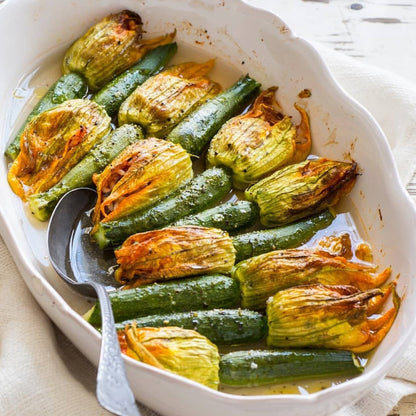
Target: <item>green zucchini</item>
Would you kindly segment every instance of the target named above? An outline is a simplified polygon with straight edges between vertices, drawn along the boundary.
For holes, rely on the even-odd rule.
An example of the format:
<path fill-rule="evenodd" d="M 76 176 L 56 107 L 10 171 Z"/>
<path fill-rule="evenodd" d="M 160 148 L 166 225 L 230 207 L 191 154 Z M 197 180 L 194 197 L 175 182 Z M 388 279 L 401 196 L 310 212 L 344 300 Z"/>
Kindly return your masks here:
<path fill-rule="evenodd" d="M 305 243 L 313 237 L 318 231 L 327 227 L 331 224 L 335 217 L 328 209 L 326 211 L 289 225 L 267 230 L 262 230 L 238 235 L 233 237 L 233 244 L 236 250 L 236 263 L 248 258 L 252 257 L 275 250 L 293 248 Z"/>
<path fill-rule="evenodd" d="M 217 274 L 194 277 L 160 283 L 145 285 L 132 289 L 111 291 L 109 294 L 116 323 L 127 320 L 154 314 L 165 314 L 175 312 L 221 308 L 234 308 L 239 306 L 240 292 L 238 282 L 232 278 Z M 100 326 L 101 322 L 100 308 L 98 302 L 83 316 L 91 325 Z"/>
<path fill-rule="evenodd" d="M 128 145 L 144 137 L 142 130 L 139 126 L 133 125 L 125 125 L 114 130 L 109 134 L 100 142 L 76 165 L 56 184 L 47 191 L 37 194 L 32 195 L 28 198 L 30 208 L 35 217 L 42 221 L 46 221 L 50 216 L 59 199 L 67 192 L 78 187 L 88 186 L 92 184 L 92 174 L 101 172 L 108 163 L 113 159 Z"/>
<path fill-rule="evenodd" d="M 173 225 L 177 226 L 190 225 L 218 228 L 227 231 L 234 231 L 246 226 L 252 225 L 259 218 L 259 211 L 257 205 L 248 201 L 241 200 L 236 202 L 228 202 L 192 215 L 187 216 L 175 222 Z"/>
<path fill-rule="evenodd" d="M 333 350 L 262 350 L 240 351 L 233 352 L 223 355 L 220 360 L 220 382 L 225 385 L 240 387 L 252 387 L 275 383 L 293 381 L 302 379 L 328 376 L 355 375 L 361 373 L 363 368 L 358 359 L 353 353 L 347 351 Z"/>
<path fill-rule="evenodd" d="M 149 52 L 136 64 L 124 72 L 109 83 L 93 96 L 92 100 L 103 106 L 110 116 L 114 116 L 117 112 L 122 103 L 134 90 L 151 76 L 162 70 L 177 50 L 177 45 L 174 41 L 173 43 L 157 47 Z"/>
<path fill-rule="evenodd" d="M 183 120 L 167 135 L 166 139 L 179 144 L 192 155 L 199 155 L 212 138 L 226 121 L 243 110 L 259 92 L 260 86 L 258 82 L 247 75 L 241 78 L 232 86 L 224 92 L 205 102 Z"/>
<path fill-rule="evenodd" d="M 130 325 L 134 322 L 137 327 L 152 327 L 175 326 L 187 329 L 193 329 L 206 337 L 212 342 L 217 345 L 237 345 L 259 341 L 265 337 L 267 330 L 267 323 L 265 317 L 260 313 L 244 309 L 214 309 L 208 310 L 152 315 L 145 317 L 141 317 L 126 321 L 116 324 L 116 329 L 123 330 L 126 325 Z"/>
<path fill-rule="evenodd" d="M 203 210 L 209 206 L 218 202 L 231 190 L 231 175 L 225 170 L 221 168 L 212 168 L 206 170 L 170 196 L 148 209 L 138 212 L 117 220 L 100 223 L 96 231 L 92 236 L 98 244 L 100 248 L 117 245 L 124 241 L 127 237 L 133 234 L 167 226 L 177 219 Z"/>
<path fill-rule="evenodd" d="M 39 102 L 37 103 L 20 128 L 13 141 L 8 146 L 4 154 L 14 160 L 18 155 L 20 151 L 20 137 L 27 124 L 36 116 L 49 109 L 70 99 L 83 98 L 87 95 L 87 84 L 83 77 L 74 73 L 69 73 L 59 78 L 49 89 Z"/>

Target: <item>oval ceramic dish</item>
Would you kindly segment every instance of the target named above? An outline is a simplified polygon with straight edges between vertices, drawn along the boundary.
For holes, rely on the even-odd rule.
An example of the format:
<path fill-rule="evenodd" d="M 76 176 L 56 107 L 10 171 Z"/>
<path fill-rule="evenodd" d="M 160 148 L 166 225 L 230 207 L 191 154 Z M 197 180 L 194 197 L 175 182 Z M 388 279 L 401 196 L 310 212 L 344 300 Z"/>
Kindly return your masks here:
<path fill-rule="evenodd" d="M 23 0 L 15 1 L 7 0 L 0 4 L 0 27 L 2 74 L 0 78 L 0 119 L 1 149 L 3 153 L 10 138 L 33 105 L 33 100 L 24 99 L 23 92 L 30 96 L 34 87 L 44 87 L 34 92 L 45 93 L 45 87 L 60 76 L 59 63 L 66 48 L 92 24 L 107 14 L 125 9 L 132 9 L 141 15 L 148 35 L 164 33 L 176 28 L 179 47 L 178 60 L 192 56 L 196 61 L 212 55 L 218 59 L 212 77 L 227 87 L 241 74 L 248 73 L 262 83 L 263 87 L 279 85 L 278 98 L 285 111 L 296 117 L 293 102 L 301 102 L 308 110 L 312 123 L 313 153 L 335 159 L 355 159 L 363 171 L 354 189 L 339 209 L 351 211 L 363 237 L 370 242 L 374 250 L 375 262 L 381 267 L 392 265 L 394 275 L 400 274 L 398 291 L 404 298 L 399 314 L 392 329 L 373 355 L 363 374 L 351 380 L 309 395 L 240 396 L 215 391 L 188 380 L 126 358 L 127 371 L 136 398 L 142 403 L 167 416 L 223 416 L 299 415 L 310 414 L 329 415 L 339 408 L 360 398 L 381 379 L 400 357 L 415 329 L 416 299 L 414 273 L 416 269 L 416 232 L 416 211 L 400 182 L 387 142 L 376 122 L 363 107 L 346 95 L 332 77 L 317 52 L 305 41 L 296 37 L 280 19 L 271 13 L 250 6 L 240 1 L 162 0 L 90 0 Z M 3 157 L 0 169 L 2 196 L 0 225 L 2 234 L 27 285 L 42 308 L 80 350 L 94 363 L 98 363 L 100 336 L 80 315 L 88 308 L 87 302 L 64 285 L 50 267 L 46 252 L 46 225 L 36 221 L 9 188 L 7 181 L 7 162 Z M 307 88 L 313 93 L 309 99 L 300 99 L 298 93 Z"/>

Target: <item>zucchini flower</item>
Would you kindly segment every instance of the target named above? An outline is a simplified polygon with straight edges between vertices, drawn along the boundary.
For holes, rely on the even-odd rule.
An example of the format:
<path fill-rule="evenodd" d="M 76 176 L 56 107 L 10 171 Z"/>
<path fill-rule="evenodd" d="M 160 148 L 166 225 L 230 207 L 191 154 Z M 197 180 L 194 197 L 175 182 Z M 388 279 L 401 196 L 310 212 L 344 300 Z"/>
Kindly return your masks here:
<path fill-rule="evenodd" d="M 8 180 L 12 189 L 24 202 L 29 195 L 35 194 L 46 191 L 54 185 L 89 152 L 91 148 L 103 138 L 111 129 L 110 118 L 102 107 L 90 100 L 74 99 L 65 102 L 36 116 L 27 124 L 20 138 L 20 153 L 11 166 L 8 175 Z"/>
<path fill-rule="evenodd" d="M 170 194 L 193 178 L 192 162 L 189 154 L 179 145 L 156 138 L 149 138 L 144 140 L 139 140 L 126 148 L 108 165 L 101 174 L 92 176 L 97 188 L 98 197 L 93 215 L 93 222 L 97 227 L 99 222 L 115 220 L 148 207 Z"/>
<path fill-rule="evenodd" d="M 390 275 L 391 269 L 387 268 L 380 274 L 374 274 L 377 268 L 373 265 L 353 262 L 339 256 L 334 256 L 322 250 L 306 249 L 288 249 L 274 251 L 254 257 L 239 263 L 233 268 L 232 276 L 239 280 L 243 307 L 253 309 L 264 309 L 268 298 L 280 290 L 295 286 L 315 284 L 319 283 L 329 285 L 351 285 L 361 290 L 376 288 L 386 282 Z"/>
<path fill-rule="evenodd" d="M 357 353 L 368 352 L 377 346 L 386 335 L 394 321 L 400 305 L 400 299 L 395 290 L 395 284 L 391 284 L 381 289 L 371 289 L 367 291 L 360 291 L 352 286 L 330 286 L 318 284 L 292 287 L 278 292 L 267 302 L 267 312 L 269 331 L 267 342 L 270 347 L 286 348 L 295 347 L 343 349 Z M 391 292 L 393 292 L 393 307 L 383 314 L 372 317 L 373 314 L 379 314 Z"/>
<path fill-rule="evenodd" d="M 128 10 L 124 10 L 118 13 L 107 16 L 89 29 L 86 33 L 74 42 L 65 54 L 62 65 L 63 74 L 74 72 L 84 76 L 90 88 L 95 91 L 101 88 L 115 77 L 133 65 L 148 51 L 158 46 L 169 43 L 173 40 L 175 33 L 170 34 L 151 39 L 142 39 L 142 21 L 140 15 Z"/>
<path fill-rule="evenodd" d="M 132 358 L 147 364 L 163 369 L 192 380 L 214 389 L 218 389 L 219 379 L 219 355 L 217 347 L 205 337 L 193 330 L 176 327 L 148 328 L 137 328 L 134 324 L 126 327 L 124 331 L 119 331 L 118 336 L 122 352 Z"/>
<path fill-rule="evenodd" d="M 245 114 L 234 117 L 224 124 L 220 130 L 211 141 L 207 156 L 208 163 L 212 165 L 223 165 L 229 167 L 233 172 L 233 181 L 236 188 L 243 189 L 284 166 L 304 160 L 308 156 L 311 145 L 311 139 L 308 115 L 300 106 L 295 106 L 301 116 L 301 124 L 296 128 L 289 116 L 284 116 L 275 98 L 276 87 L 271 87 L 260 94 L 250 111 Z"/>
<path fill-rule="evenodd" d="M 246 199 L 257 203 L 260 209 L 260 222 L 267 227 L 278 226 L 293 222 L 304 217 L 321 212 L 325 209 L 336 205 L 342 196 L 350 192 L 358 175 L 356 162 L 351 163 L 335 161 L 324 158 L 318 158 L 290 165 L 281 169 L 250 187 L 245 192 Z"/>
<path fill-rule="evenodd" d="M 159 137 L 165 137 L 173 128 L 178 123 L 203 102 L 219 93 L 221 88 L 217 83 L 211 81 L 205 77 L 214 65 L 214 59 L 201 64 L 190 62 L 174 66 L 148 79 L 133 92 L 123 103 L 120 107 L 118 121 L 120 125 L 127 123 L 137 123 L 145 129 L 148 135 Z"/>
<path fill-rule="evenodd" d="M 119 267 L 115 273 L 115 279 L 120 283 L 133 282 L 127 287 L 134 287 L 157 281 L 211 273 L 229 273 L 234 264 L 235 258 L 235 251 L 232 241 L 227 232 L 214 228 L 208 228 L 196 226 L 177 226 L 135 234 L 129 237 L 115 253 Z"/>

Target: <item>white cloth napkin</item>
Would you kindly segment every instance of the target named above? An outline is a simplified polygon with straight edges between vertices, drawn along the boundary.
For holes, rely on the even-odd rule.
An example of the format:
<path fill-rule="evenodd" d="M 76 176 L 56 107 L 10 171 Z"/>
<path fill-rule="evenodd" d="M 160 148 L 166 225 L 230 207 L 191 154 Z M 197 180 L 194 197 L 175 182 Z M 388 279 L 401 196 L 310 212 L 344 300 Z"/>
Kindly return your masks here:
<path fill-rule="evenodd" d="M 0 239 L 0 354 L 0 415 L 5 416 L 61 416 L 109 415 L 97 403 L 95 396 L 95 384 L 96 370 L 49 320 L 33 299 L 20 276 L 3 241 Z M 411 180 L 416 163 L 416 86 L 377 68 L 369 67 L 317 46 L 341 85 L 376 117 L 390 141 L 399 169 L 402 180 L 405 185 Z M 385 416 L 402 397 L 416 392 L 416 338 L 398 365 L 364 398 L 354 405 L 337 412 L 336 416 Z M 157 416 L 152 410 L 142 408 L 142 416 Z"/>

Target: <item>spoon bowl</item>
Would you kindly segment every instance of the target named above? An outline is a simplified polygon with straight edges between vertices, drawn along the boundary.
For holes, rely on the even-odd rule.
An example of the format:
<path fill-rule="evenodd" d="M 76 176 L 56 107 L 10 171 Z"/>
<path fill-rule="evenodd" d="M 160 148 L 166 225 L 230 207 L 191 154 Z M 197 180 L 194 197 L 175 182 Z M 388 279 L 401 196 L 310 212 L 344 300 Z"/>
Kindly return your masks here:
<path fill-rule="evenodd" d="M 50 262 L 60 277 L 82 295 L 89 297 L 98 297 L 102 320 L 102 331 L 101 348 L 97 378 L 97 398 L 102 407 L 118 415 L 125 416 L 140 416 L 133 394 L 128 383 L 116 332 L 111 304 L 107 290 L 114 290 L 111 280 L 111 265 L 115 264 L 114 258 L 110 255 L 97 255 L 99 250 L 91 241 L 89 237 L 88 214 L 95 203 L 97 194 L 92 188 L 78 188 L 67 193 L 58 203 L 51 217 L 48 229 L 47 238 Z"/>
<path fill-rule="evenodd" d="M 116 263 L 113 250 L 102 251 L 97 245 L 92 243 L 89 233 L 92 225 L 89 213 L 95 204 L 97 195 L 95 190 L 88 188 L 79 188 L 67 193 L 60 201 L 52 214 L 48 232 L 48 248 L 52 265 L 61 277 L 83 296 L 97 298 L 96 290 L 89 283 L 94 282 L 103 285 L 109 290 L 116 288 L 116 283 L 112 275 L 112 269 Z"/>

